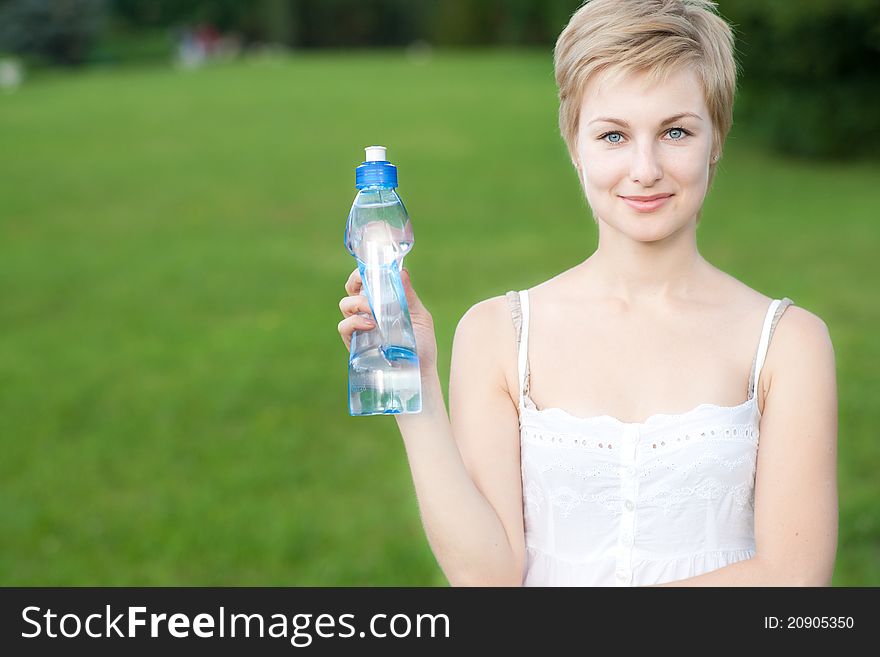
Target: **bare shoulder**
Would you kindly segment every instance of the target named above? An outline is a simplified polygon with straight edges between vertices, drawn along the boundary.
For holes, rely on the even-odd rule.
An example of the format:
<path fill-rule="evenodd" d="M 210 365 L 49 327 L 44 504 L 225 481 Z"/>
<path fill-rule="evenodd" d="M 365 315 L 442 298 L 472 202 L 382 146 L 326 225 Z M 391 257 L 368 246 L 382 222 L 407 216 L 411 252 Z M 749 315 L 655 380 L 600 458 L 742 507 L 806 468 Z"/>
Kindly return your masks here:
<path fill-rule="evenodd" d="M 516 332 L 509 302 L 506 295 L 499 295 L 474 303 L 461 317 L 455 331 L 455 341 L 467 343 L 469 349 L 478 350 L 482 353 L 483 358 L 492 371 L 485 374 L 496 378 L 499 384 L 510 394 L 510 382 L 516 380 L 515 371 L 511 377 L 510 364 L 516 365 Z"/>
<path fill-rule="evenodd" d="M 829 329 L 825 321 L 813 312 L 793 304 L 784 311 L 777 324 L 767 354 L 766 367 L 768 374 L 766 389 L 771 390 L 774 379 L 798 377 L 820 378 L 827 379 L 826 383 L 833 382 L 835 376 L 834 351 Z"/>
<path fill-rule="evenodd" d="M 776 332 L 786 336 L 783 340 L 788 342 L 805 340 L 810 342 L 817 340 L 824 342 L 826 338 L 830 339 L 830 332 L 825 320 L 812 312 L 793 303 L 782 313 L 786 320 L 784 324 L 781 319 Z"/>
<path fill-rule="evenodd" d="M 493 319 L 497 319 L 502 313 L 507 313 L 509 317 L 508 307 L 509 305 L 505 295 L 498 295 L 474 303 L 463 315 L 460 321 L 476 322 L 482 325 L 491 324 Z"/>
<path fill-rule="evenodd" d="M 817 315 L 799 306 L 794 301 L 784 312 L 779 321 L 773 340 L 777 340 L 776 334 L 784 335 L 787 337 L 779 337 L 780 341 L 788 341 L 794 336 L 806 337 L 827 334 L 828 330 L 824 321 Z M 729 291 L 731 298 L 743 303 L 752 303 L 762 306 L 766 310 L 772 298 L 750 287 L 741 281 L 727 273 L 716 270 L 721 274 L 724 288 Z"/>
<path fill-rule="evenodd" d="M 510 323 L 510 334 L 514 332 L 508 299 L 503 295 L 499 295 L 475 303 L 466 311 L 459 320 L 457 330 L 462 329 L 484 336 L 497 336 L 497 331 L 504 330 L 506 324 Z"/>
<path fill-rule="evenodd" d="M 793 359 L 807 356 L 811 353 L 833 352 L 833 345 L 831 340 L 830 331 L 825 321 L 813 312 L 792 303 L 783 313 L 774 332 L 773 339 L 771 345 L 775 352 L 780 358 Z M 770 356 L 768 351 L 768 366 L 770 361 Z"/>
<path fill-rule="evenodd" d="M 772 336 L 764 367 L 767 382 L 764 387 L 769 390 L 775 372 L 812 355 L 827 355 L 833 351 L 828 327 L 821 317 L 793 302 L 781 315 Z M 764 317 L 772 298 L 750 287 L 728 274 L 724 274 L 725 282 L 724 287 L 730 292 L 731 308 L 736 308 L 738 312 L 750 312 L 754 315 Z"/>

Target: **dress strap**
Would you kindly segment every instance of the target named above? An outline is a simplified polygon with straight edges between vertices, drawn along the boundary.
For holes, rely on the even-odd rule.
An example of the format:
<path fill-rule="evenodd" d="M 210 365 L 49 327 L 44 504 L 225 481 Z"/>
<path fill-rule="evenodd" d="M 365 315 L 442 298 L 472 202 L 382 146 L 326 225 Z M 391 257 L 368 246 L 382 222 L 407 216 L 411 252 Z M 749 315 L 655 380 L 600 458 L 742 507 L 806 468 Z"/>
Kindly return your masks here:
<path fill-rule="evenodd" d="M 749 382 L 749 391 L 748 398 L 751 399 L 756 393 L 761 371 L 765 361 L 771 338 L 780 317 L 787 307 L 793 303 L 791 299 L 785 297 L 782 299 L 777 299 L 772 301 L 769 306 L 764 321 L 757 351 L 752 367 Z"/>
<path fill-rule="evenodd" d="M 529 373 L 528 350 L 529 326 L 530 309 L 529 308 L 529 298 L 527 290 L 521 290 L 519 293 L 522 311 L 522 335 L 519 347 L 518 367 L 520 387 L 520 409 L 524 406 L 528 395 Z"/>
<path fill-rule="evenodd" d="M 520 413 L 527 402 L 527 396 L 529 372 L 528 357 L 528 327 L 529 307 L 527 291 L 508 291 L 506 295 L 510 307 L 516 334 L 518 359 L 519 405 Z"/>

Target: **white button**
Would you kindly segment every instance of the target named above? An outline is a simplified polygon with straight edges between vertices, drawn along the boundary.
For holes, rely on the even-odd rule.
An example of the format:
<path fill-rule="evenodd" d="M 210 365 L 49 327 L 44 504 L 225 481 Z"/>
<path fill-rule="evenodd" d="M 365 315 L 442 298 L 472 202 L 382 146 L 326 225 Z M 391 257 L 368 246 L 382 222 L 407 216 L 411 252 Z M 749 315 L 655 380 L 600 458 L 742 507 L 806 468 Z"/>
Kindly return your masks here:
<path fill-rule="evenodd" d="M 636 468 L 633 466 L 629 466 L 627 469 L 627 474 L 630 476 L 634 476 L 636 473 Z"/>
<path fill-rule="evenodd" d="M 619 570 L 618 569 L 617 574 L 618 579 L 623 580 L 627 579 L 628 576 L 628 572 L 624 570 Z"/>
<path fill-rule="evenodd" d="M 633 542 L 633 538 L 630 534 L 625 534 L 622 539 L 623 544 L 627 546 L 632 546 Z"/>
<path fill-rule="evenodd" d="M 634 504 L 632 500 L 626 500 L 625 505 L 627 510 L 628 510 L 632 511 L 634 508 Z"/>

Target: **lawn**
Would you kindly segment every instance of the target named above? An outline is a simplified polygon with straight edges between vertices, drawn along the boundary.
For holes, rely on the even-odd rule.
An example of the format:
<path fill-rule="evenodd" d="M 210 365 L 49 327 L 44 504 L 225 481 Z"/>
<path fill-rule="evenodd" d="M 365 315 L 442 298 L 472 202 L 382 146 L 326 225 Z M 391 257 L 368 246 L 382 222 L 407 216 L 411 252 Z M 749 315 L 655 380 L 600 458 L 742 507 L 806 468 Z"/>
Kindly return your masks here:
<path fill-rule="evenodd" d="M 393 417 L 351 418 L 347 406 L 347 354 L 336 330 L 343 284 L 354 265 L 341 240 L 364 145 L 383 144 L 400 171 L 400 192 L 411 214 L 417 242 L 405 265 L 437 324 L 441 380 L 447 384 L 453 331 L 462 314 L 480 299 L 535 285 L 589 256 L 597 235 L 558 131 L 551 51 L 457 51 L 417 60 L 398 52 L 311 54 L 255 57 L 187 72 L 161 66 L 35 75 L 17 93 L 0 95 L 0 478 L 0 582 L 4 585 L 445 585 L 423 533 L 406 458 Z M 840 404 L 840 539 L 834 585 L 880 585 L 880 512 L 877 507 L 880 326 L 880 229 L 878 222 L 880 163 L 808 163 L 774 156 L 736 125 L 699 227 L 700 250 L 708 260 L 770 297 L 787 296 L 827 321 L 836 350 Z"/>

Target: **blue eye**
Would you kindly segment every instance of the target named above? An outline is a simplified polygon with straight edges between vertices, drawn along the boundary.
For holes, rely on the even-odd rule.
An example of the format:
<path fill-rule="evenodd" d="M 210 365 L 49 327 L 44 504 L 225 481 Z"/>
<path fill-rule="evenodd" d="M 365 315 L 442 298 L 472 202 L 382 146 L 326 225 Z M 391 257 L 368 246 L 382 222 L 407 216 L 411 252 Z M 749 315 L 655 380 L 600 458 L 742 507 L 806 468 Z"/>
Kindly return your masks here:
<path fill-rule="evenodd" d="M 623 136 L 618 132 L 607 132 L 599 137 L 604 140 L 607 137 L 618 137 L 618 140 L 609 141 L 608 143 L 616 144 L 620 143 L 620 139 Z"/>
<path fill-rule="evenodd" d="M 675 132 L 681 133 L 682 137 L 673 137 L 673 140 L 678 140 L 682 138 L 687 133 L 682 128 L 678 127 L 673 127 L 675 128 L 672 128 L 667 131 L 670 135 L 672 137 L 672 133 Z"/>

